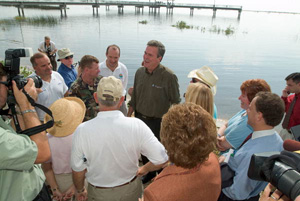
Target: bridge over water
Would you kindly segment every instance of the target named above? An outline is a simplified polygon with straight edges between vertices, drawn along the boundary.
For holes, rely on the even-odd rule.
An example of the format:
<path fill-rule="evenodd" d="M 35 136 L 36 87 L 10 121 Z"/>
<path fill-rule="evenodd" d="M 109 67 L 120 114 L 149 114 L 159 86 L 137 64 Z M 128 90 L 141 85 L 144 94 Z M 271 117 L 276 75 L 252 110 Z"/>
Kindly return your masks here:
<path fill-rule="evenodd" d="M 173 14 L 173 8 L 190 8 L 190 14 L 193 15 L 194 9 L 213 9 L 213 17 L 216 17 L 216 10 L 229 10 L 238 11 L 238 17 L 239 19 L 242 11 L 242 6 L 223 5 L 207 4 L 186 4 L 174 3 L 174 0 L 165 2 L 158 1 L 152 2 L 149 0 L 149 2 L 131 1 L 111 1 L 87 0 L 85 1 L 77 2 L 71 1 L 67 2 L 67 1 L 25 1 L 0 1 L 0 5 L 9 6 L 15 6 L 18 8 L 18 12 L 19 16 L 24 15 L 24 7 L 29 6 L 55 6 L 59 7 L 62 16 L 67 15 L 66 11 L 67 5 L 78 5 L 76 6 L 88 5 L 93 7 L 93 14 L 98 14 L 98 10 L 100 6 L 105 6 L 108 11 L 110 6 L 118 6 L 118 13 L 123 13 L 125 6 L 134 6 L 136 12 L 143 12 L 145 7 L 149 7 L 149 12 L 159 13 L 161 7 L 166 8 L 167 14 Z"/>

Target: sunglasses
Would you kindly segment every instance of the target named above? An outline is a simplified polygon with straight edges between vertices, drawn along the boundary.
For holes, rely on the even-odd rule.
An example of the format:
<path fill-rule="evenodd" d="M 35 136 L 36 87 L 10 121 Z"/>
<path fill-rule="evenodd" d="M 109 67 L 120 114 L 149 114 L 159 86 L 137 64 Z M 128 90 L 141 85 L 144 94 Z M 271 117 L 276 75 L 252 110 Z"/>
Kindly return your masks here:
<path fill-rule="evenodd" d="M 66 57 L 63 59 L 69 60 L 67 59 L 73 58 L 73 55 L 71 55 Z"/>
<path fill-rule="evenodd" d="M 211 88 L 208 84 L 197 79 L 193 78 L 192 79 L 191 83 L 198 83 L 198 82 L 203 84 L 207 86 L 209 88 Z"/>

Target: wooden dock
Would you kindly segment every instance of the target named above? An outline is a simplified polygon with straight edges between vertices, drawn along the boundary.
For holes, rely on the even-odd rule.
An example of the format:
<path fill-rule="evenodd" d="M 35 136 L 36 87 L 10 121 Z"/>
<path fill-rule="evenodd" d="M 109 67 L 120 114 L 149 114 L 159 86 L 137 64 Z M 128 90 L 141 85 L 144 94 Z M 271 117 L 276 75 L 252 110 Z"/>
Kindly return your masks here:
<path fill-rule="evenodd" d="M 42 1 L 0 1 L 0 5 L 7 6 L 15 6 L 18 8 L 18 12 L 19 16 L 24 16 L 24 7 L 29 6 L 50 6 L 48 5 L 58 6 L 61 12 L 61 15 L 67 15 L 66 9 L 68 5 L 76 5 L 80 6 L 85 5 L 93 7 L 93 13 L 98 15 L 99 11 L 98 10 L 100 6 L 105 6 L 108 11 L 110 6 L 118 6 L 118 13 L 124 13 L 124 6 L 134 6 L 136 12 L 143 12 L 145 7 L 149 7 L 149 12 L 159 13 L 161 8 L 166 8 L 167 14 L 173 14 L 173 8 L 186 8 L 190 9 L 190 15 L 193 15 L 194 9 L 209 9 L 213 10 L 213 17 L 216 17 L 216 10 L 227 10 L 238 11 L 238 17 L 239 19 L 242 11 L 242 6 L 221 5 L 201 4 L 181 4 L 167 1 L 166 3 L 159 1 L 152 2 L 126 1 L 110 1 L 88 0 L 85 2 L 60 2 L 50 1 L 46 2 Z"/>

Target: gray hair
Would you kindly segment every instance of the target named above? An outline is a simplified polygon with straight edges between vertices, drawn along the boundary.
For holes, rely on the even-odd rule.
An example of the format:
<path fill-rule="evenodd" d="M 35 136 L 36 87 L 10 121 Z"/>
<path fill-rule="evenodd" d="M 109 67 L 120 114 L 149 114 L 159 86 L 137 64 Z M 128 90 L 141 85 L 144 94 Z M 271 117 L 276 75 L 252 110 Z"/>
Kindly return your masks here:
<path fill-rule="evenodd" d="M 159 48 L 158 49 L 158 53 L 157 57 L 162 57 L 162 59 L 164 55 L 166 50 L 165 51 L 165 47 L 160 41 L 154 40 L 150 40 L 147 44 L 147 46 L 151 46 Z"/>
<path fill-rule="evenodd" d="M 106 97 L 106 100 L 102 99 L 98 97 L 98 99 L 101 105 L 103 105 L 107 107 L 114 107 L 118 105 L 120 101 L 121 100 L 114 101 L 114 98 L 111 96 L 106 94 L 102 95 Z"/>

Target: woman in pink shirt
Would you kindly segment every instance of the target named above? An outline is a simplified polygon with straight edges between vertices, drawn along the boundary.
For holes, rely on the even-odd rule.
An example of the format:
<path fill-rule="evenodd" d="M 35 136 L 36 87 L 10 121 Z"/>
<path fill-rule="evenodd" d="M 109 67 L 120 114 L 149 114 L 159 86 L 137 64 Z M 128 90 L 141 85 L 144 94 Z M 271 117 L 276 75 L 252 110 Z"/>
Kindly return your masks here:
<path fill-rule="evenodd" d="M 54 200 L 73 200 L 73 196 L 75 192 L 75 188 L 72 179 L 72 170 L 70 166 L 70 162 L 72 142 L 72 137 L 74 132 L 77 127 L 83 120 L 86 110 L 85 105 L 81 99 L 74 97 L 66 97 L 68 98 L 63 98 L 56 101 L 49 108 L 52 112 L 54 119 L 54 126 L 47 130 L 49 134 L 47 134 L 49 142 L 51 153 L 51 159 L 45 163 L 41 164 L 46 177 L 46 179 L 51 188 Z M 48 115 L 45 116 L 45 123 L 52 118 Z"/>

